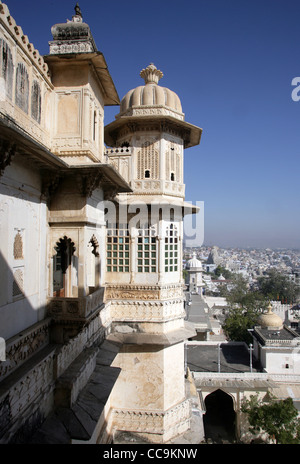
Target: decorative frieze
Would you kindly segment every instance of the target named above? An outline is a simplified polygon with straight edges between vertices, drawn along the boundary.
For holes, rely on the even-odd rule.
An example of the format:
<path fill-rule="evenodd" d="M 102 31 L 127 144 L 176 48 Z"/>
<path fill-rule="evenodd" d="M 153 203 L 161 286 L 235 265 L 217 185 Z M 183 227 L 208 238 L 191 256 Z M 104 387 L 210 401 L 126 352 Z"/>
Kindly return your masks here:
<path fill-rule="evenodd" d="M 117 409 L 113 410 L 113 426 L 116 430 L 139 433 L 144 436 L 147 434 L 151 434 L 151 441 L 159 443 L 170 439 L 183 432 L 189 428 L 190 422 L 191 406 L 189 400 L 187 400 L 166 411 L 150 411 Z"/>
<path fill-rule="evenodd" d="M 161 322 L 176 318 L 181 318 L 185 316 L 185 314 L 182 301 L 173 301 L 161 303 L 146 302 L 142 303 L 123 301 L 111 303 L 111 319 L 116 321 L 157 322 Z"/>
<path fill-rule="evenodd" d="M 53 41 L 49 43 L 50 54 L 58 54 L 81 53 L 86 53 L 93 52 L 94 50 L 93 44 L 91 42 L 81 41 L 76 41 L 68 43 L 65 42 L 67 41 Z"/>
<path fill-rule="evenodd" d="M 109 285 L 106 287 L 105 296 L 106 300 L 148 300 L 167 300 L 177 298 L 183 298 L 183 292 L 182 285 L 158 286 L 147 286 L 125 285 L 121 285 L 115 286 Z"/>
<path fill-rule="evenodd" d="M 48 397 L 53 387 L 53 349 L 39 362 L 35 364 L 33 368 L 25 373 L 18 381 L 14 382 L 12 386 L 8 384 L 2 384 L 2 390 L 0 396 L 0 442 L 6 443 L 9 441 L 10 427 L 14 428 L 17 420 L 22 417 L 30 415 L 33 410 L 27 407 L 35 402 L 42 404 L 41 396 Z M 50 411 L 43 411 L 47 414 Z"/>
<path fill-rule="evenodd" d="M 183 121 L 184 120 L 184 116 L 183 114 L 173 110 L 168 109 L 162 106 L 160 107 L 155 107 L 151 106 L 147 107 L 143 106 L 145 107 L 134 108 L 134 107 L 130 109 L 124 114 L 121 115 L 124 116 L 154 116 L 152 115 L 159 116 L 171 116 L 175 117 L 175 118 Z"/>
<path fill-rule="evenodd" d="M 0 379 L 4 378 L 20 366 L 49 342 L 49 329 L 50 319 L 46 319 L 41 323 L 36 324 L 22 333 L 20 333 L 15 337 L 6 341 L 6 360 L 0 363 Z"/>
<path fill-rule="evenodd" d="M 119 300 L 155 300 L 159 300 L 159 291 L 156 286 L 151 289 L 142 287 L 140 288 L 134 288 L 130 287 L 126 288 L 115 288 L 107 287 L 105 295 L 106 299 Z"/>

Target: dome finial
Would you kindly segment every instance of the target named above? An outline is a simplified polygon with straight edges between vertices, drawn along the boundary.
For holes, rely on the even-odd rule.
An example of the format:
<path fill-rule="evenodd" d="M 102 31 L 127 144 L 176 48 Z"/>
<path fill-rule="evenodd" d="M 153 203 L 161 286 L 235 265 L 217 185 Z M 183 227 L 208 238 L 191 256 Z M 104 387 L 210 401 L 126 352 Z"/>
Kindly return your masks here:
<path fill-rule="evenodd" d="M 74 8 L 75 10 L 75 15 L 78 16 L 82 17 L 82 13 L 79 6 L 78 2 L 77 2 Z"/>
<path fill-rule="evenodd" d="M 140 76 L 145 79 L 145 84 L 152 83 L 158 84 L 158 81 L 163 77 L 163 73 L 159 70 L 156 67 L 152 62 L 146 69 L 144 69 L 140 72 Z"/>
<path fill-rule="evenodd" d="M 267 306 L 268 312 L 269 314 L 273 314 L 272 309 L 272 305 L 270 300 L 269 303 L 268 308 Z"/>

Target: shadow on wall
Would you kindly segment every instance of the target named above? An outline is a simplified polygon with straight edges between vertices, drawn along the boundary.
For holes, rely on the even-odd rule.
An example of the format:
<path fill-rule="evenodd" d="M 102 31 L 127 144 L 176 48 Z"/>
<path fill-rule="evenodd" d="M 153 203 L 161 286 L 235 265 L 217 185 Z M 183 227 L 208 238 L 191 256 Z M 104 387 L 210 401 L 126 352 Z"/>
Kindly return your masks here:
<path fill-rule="evenodd" d="M 82 320 L 73 313 L 53 314 L 48 318 L 46 304 L 36 309 L 26 295 L 24 284 L 25 280 L 24 276 L 25 270 L 21 267 L 12 270 L 0 252 L 1 292 L 0 321 L 0 339 L 5 345 L 5 359 L 0 362 L 0 443 L 17 442 L 26 442 L 33 431 L 40 427 L 42 423 L 54 407 L 55 392 L 57 383 L 74 362 L 87 357 L 92 346 L 96 346 L 93 356 L 94 362 L 99 349 L 99 344 L 104 340 L 107 327 L 103 326 L 101 316 Z M 102 290 L 85 298 L 86 304 L 90 303 L 90 298 L 94 297 L 93 303 L 101 310 L 103 302 L 103 294 Z M 77 303 L 73 308 L 79 308 L 80 304 L 77 299 L 60 298 L 61 301 L 73 300 L 69 304 Z M 116 373 L 109 373 L 112 380 L 110 387 L 111 389 L 117 375 Z M 90 360 L 88 364 L 91 371 L 95 366 Z M 82 368 L 75 369 L 75 379 Z"/>

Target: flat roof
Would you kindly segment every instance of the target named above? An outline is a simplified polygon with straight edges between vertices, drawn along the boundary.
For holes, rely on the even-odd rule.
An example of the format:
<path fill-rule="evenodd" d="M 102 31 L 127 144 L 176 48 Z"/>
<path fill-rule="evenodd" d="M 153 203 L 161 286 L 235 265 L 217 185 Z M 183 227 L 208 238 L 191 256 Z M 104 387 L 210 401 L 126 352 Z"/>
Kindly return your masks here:
<path fill-rule="evenodd" d="M 209 308 L 205 301 L 202 299 L 200 295 L 196 294 L 190 294 L 191 301 L 191 305 L 186 305 L 187 320 L 195 325 L 195 328 L 206 328 L 207 330 L 211 330 L 211 324 L 209 319 L 208 312 Z M 189 291 L 186 294 L 186 301 L 189 302 Z"/>
<path fill-rule="evenodd" d="M 192 372 L 218 372 L 218 347 L 220 344 L 220 373 L 239 373 L 250 372 L 250 355 L 246 345 L 241 343 L 214 343 L 216 344 L 201 342 L 191 342 L 187 344 L 187 365 Z M 253 372 L 258 372 L 259 368 L 256 364 L 255 359 L 253 359 L 253 367 L 252 365 Z"/>

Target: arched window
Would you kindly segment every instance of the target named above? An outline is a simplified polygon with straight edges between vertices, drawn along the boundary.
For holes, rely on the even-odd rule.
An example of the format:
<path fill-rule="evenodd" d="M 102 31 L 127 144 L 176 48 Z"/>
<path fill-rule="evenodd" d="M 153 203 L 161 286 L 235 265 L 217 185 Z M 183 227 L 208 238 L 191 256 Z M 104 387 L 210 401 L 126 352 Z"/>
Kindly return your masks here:
<path fill-rule="evenodd" d="M 35 119 L 40 125 L 41 119 L 41 92 L 39 83 L 35 80 L 34 80 L 32 85 L 31 92 L 31 115 L 33 119 Z"/>
<path fill-rule="evenodd" d="M 24 112 L 28 113 L 29 86 L 29 80 L 27 71 L 25 65 L 22 63 L 18 63 L 16 75 L 16 82 L 15 99 L 16 105 L 20 107 Z"/>
<path fill-rule="evenodd" d="M 170 226 L 166 228 L 165 245 L 165 272 L 174 272 L 178 271 L 179 267 L 179 252 L 178 233 L 177 228 L 174 224 L 170 224 Z"/>
<path fill-rule="evenodd" d="M 77 296 L 74 290 L 77 286 L 76 271 L 76 260 L 74 254 L 76 249 L 71 239 L 65 236 L 57 242 L 55 247 L 56 255 L 54 255 L 53 266 L 53 295 L 55 296 L 66 297 Z"/>

